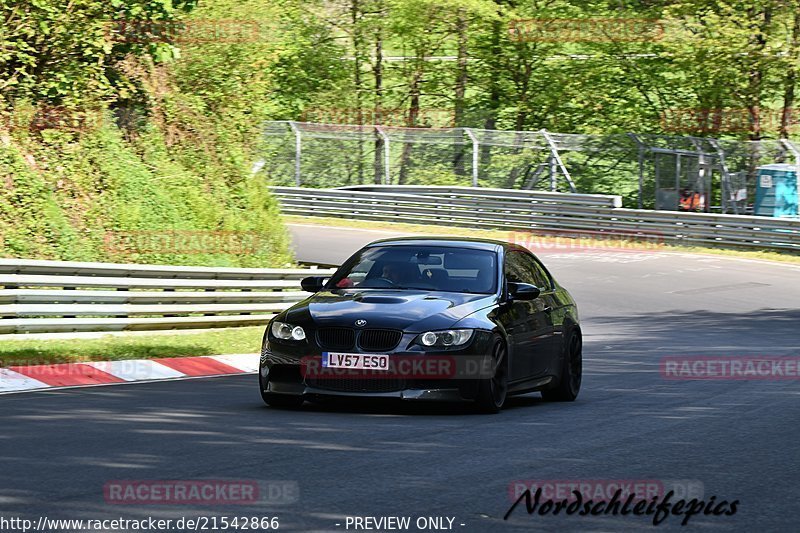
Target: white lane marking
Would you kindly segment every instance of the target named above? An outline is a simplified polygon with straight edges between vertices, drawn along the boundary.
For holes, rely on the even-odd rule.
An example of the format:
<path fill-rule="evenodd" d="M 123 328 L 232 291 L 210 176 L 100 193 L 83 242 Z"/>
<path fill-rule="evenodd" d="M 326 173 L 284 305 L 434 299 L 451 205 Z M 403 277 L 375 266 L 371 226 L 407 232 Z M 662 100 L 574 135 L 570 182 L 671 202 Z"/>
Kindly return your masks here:
<path fill-rule="evenodd" d="M 185 376 L 185 374 L 161 364 L 150 360 L 122 360 L 118 361 L 110 361 L 82 363 L 127 381 L 152 380 L 176 378 Z"/>
<path fill-rule="evenodd" d="M 661 255 L 641 253 L 619 252 L 591 252 L 569 253 L 547 252 L 539 251 L 535 253 L 544 260 L 588 260 L 597 262 L 614 263 L 637 263 L 665 258 L 670 255 Z"/>
<path fill-rule="evenodd" d="M 46 388 L 39 390 L 34 389 L 26 390 L 22 389 L 6 391 L 0 390 L 0 397 L 26 393 L 50 392 L 77 389 L 119 386 L 125 386 L 183 381 L 192 380 L 228 378 L 236 376 L 255 374 L 254 373 L 243 373 L 239 374 L 234 374 L 194 376 L 182 375 L 176 378 L 147 380 L 125 381 L 109 383 L 87 384 L 63 386 L 43 386 Z M 29 398 L 44 398 L 47 396 L 34 394 Z"/>
<path fill-rule="evenodd" d="M 243 371 L 244 372 L 253 372 L 258 371 L 260 359 L 260 354 L 256 353 L 251 353 L 249 354 L 231 354 L 212 356 L 210 358 Z"/>
<path fill-rule="evenodd" d="M 664 252 L 674 256 L 680 256 L 698 261 L 711 262 L 718 259 L 751 263 L 774 266 L 781 266 L 796 270 L 800 270 L 800 264 L 768 260 L 769 259 L 757 259 L 737 257 L 733 257 L 724 255 L 706 254 L 700 253 L 692 254 L 684 252 Z"/>
<path fill-rule="evenodd" d="M 0 368 L 0 392 L 29 390 L 31 389 L 46 388 L 50 386 L 47 384 L 14 371 L 7 369 Z"/>

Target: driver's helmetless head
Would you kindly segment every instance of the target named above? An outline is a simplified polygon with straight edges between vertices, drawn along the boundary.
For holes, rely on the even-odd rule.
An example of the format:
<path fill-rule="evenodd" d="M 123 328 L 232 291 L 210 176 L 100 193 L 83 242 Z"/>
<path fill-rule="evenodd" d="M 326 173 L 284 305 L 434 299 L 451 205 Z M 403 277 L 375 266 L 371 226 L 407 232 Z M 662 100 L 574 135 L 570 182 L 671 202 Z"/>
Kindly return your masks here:
<path fill-rule="evenodd" d="M 398 269 L 394 265 L 388 264 L 383 267 L 382 276 L 383 278 L 388 279 L 394 282 L 400 282 L 400 274 Z"/>

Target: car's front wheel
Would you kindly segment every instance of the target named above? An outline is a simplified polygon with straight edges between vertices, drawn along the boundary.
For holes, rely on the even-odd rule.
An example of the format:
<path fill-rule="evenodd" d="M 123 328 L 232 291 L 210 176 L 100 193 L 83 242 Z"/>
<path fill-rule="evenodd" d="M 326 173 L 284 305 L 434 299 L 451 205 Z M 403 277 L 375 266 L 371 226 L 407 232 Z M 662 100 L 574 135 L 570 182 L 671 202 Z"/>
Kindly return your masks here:
<path fill-rule="evenodd" d="M 294 395 L 277 394 L 273 393 L 265 392 L 266 386 L 260 371 L 259 374 L 259 385 L 262 399 L 268 406 L 285 409 L 296 409 L 302 406 L 305 400 L 302 396 Z"/>
<path fill-rule="evenodd" d="M 494 341 L 491 356 L 491 363 L 493 367 L 493 374 L 491 378 L 486 379 L 479 381 L 479 387 L 478 394 L 475 400 L 477 406 L 480 411 L 487 413 L 497 413 L 502 409 L 505 402 L 508 390 L 508 360 L 506 346 L 502 339 L 498 337 Z"/>
<path fill-rule="evenodd" d="M 580 390 L 582 379 L 582 341 L 580 333 L 577 329 L 572 329 L 569 334 L 563 348 L 564 352 L 563 363 L 559 385 L 552 389 L 542 391 L 543 398 L 548 401 L 574 401 L 577 397 Z"/>

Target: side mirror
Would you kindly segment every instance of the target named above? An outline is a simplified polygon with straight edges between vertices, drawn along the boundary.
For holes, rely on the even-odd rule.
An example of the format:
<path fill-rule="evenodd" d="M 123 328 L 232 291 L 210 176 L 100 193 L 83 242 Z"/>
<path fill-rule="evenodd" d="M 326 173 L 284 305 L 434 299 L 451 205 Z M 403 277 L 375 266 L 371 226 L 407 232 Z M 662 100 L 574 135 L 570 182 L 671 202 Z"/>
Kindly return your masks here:
<path fill-rule="evenodd" d="M 311 276 L 305 278 L 301 280 L 301 288 L 305 291 L 313 293 L 319 292 L 323 287 L 326 277 L 322 276 Z"/>
<path fill-rule="evenodd" d="M 540 296 L 541 292 L 539 288 L 532 284 L 516 282 L 509 282 L 508 287 L 509 293 L 512 299 L 521 301 L 534 300 Z"/>

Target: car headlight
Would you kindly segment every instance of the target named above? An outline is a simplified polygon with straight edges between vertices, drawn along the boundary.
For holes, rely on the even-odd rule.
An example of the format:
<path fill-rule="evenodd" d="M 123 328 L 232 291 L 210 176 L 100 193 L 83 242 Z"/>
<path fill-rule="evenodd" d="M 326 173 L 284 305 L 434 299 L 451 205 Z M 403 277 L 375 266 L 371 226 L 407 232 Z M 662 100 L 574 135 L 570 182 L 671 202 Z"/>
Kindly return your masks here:
<path fill-rule="evenodd" d="M 296 326 L 286 323 L 276 321 L 272 323 L 271 331 L 274 337 L 283 340 L 290 340 L 301 341 L 305 339 L 306 335 L 304 330 L 301 326 Z"/>
<path fill-rule="evenodd" d="M 417 337 L 416 342 L 425 347 L 443 347 L 458 346 L 466 344 L 471 338 L 473 334 L 473 330 L 469 329 L 459 329 L 457 330 L 431 331 L 422 334 Z"/>

